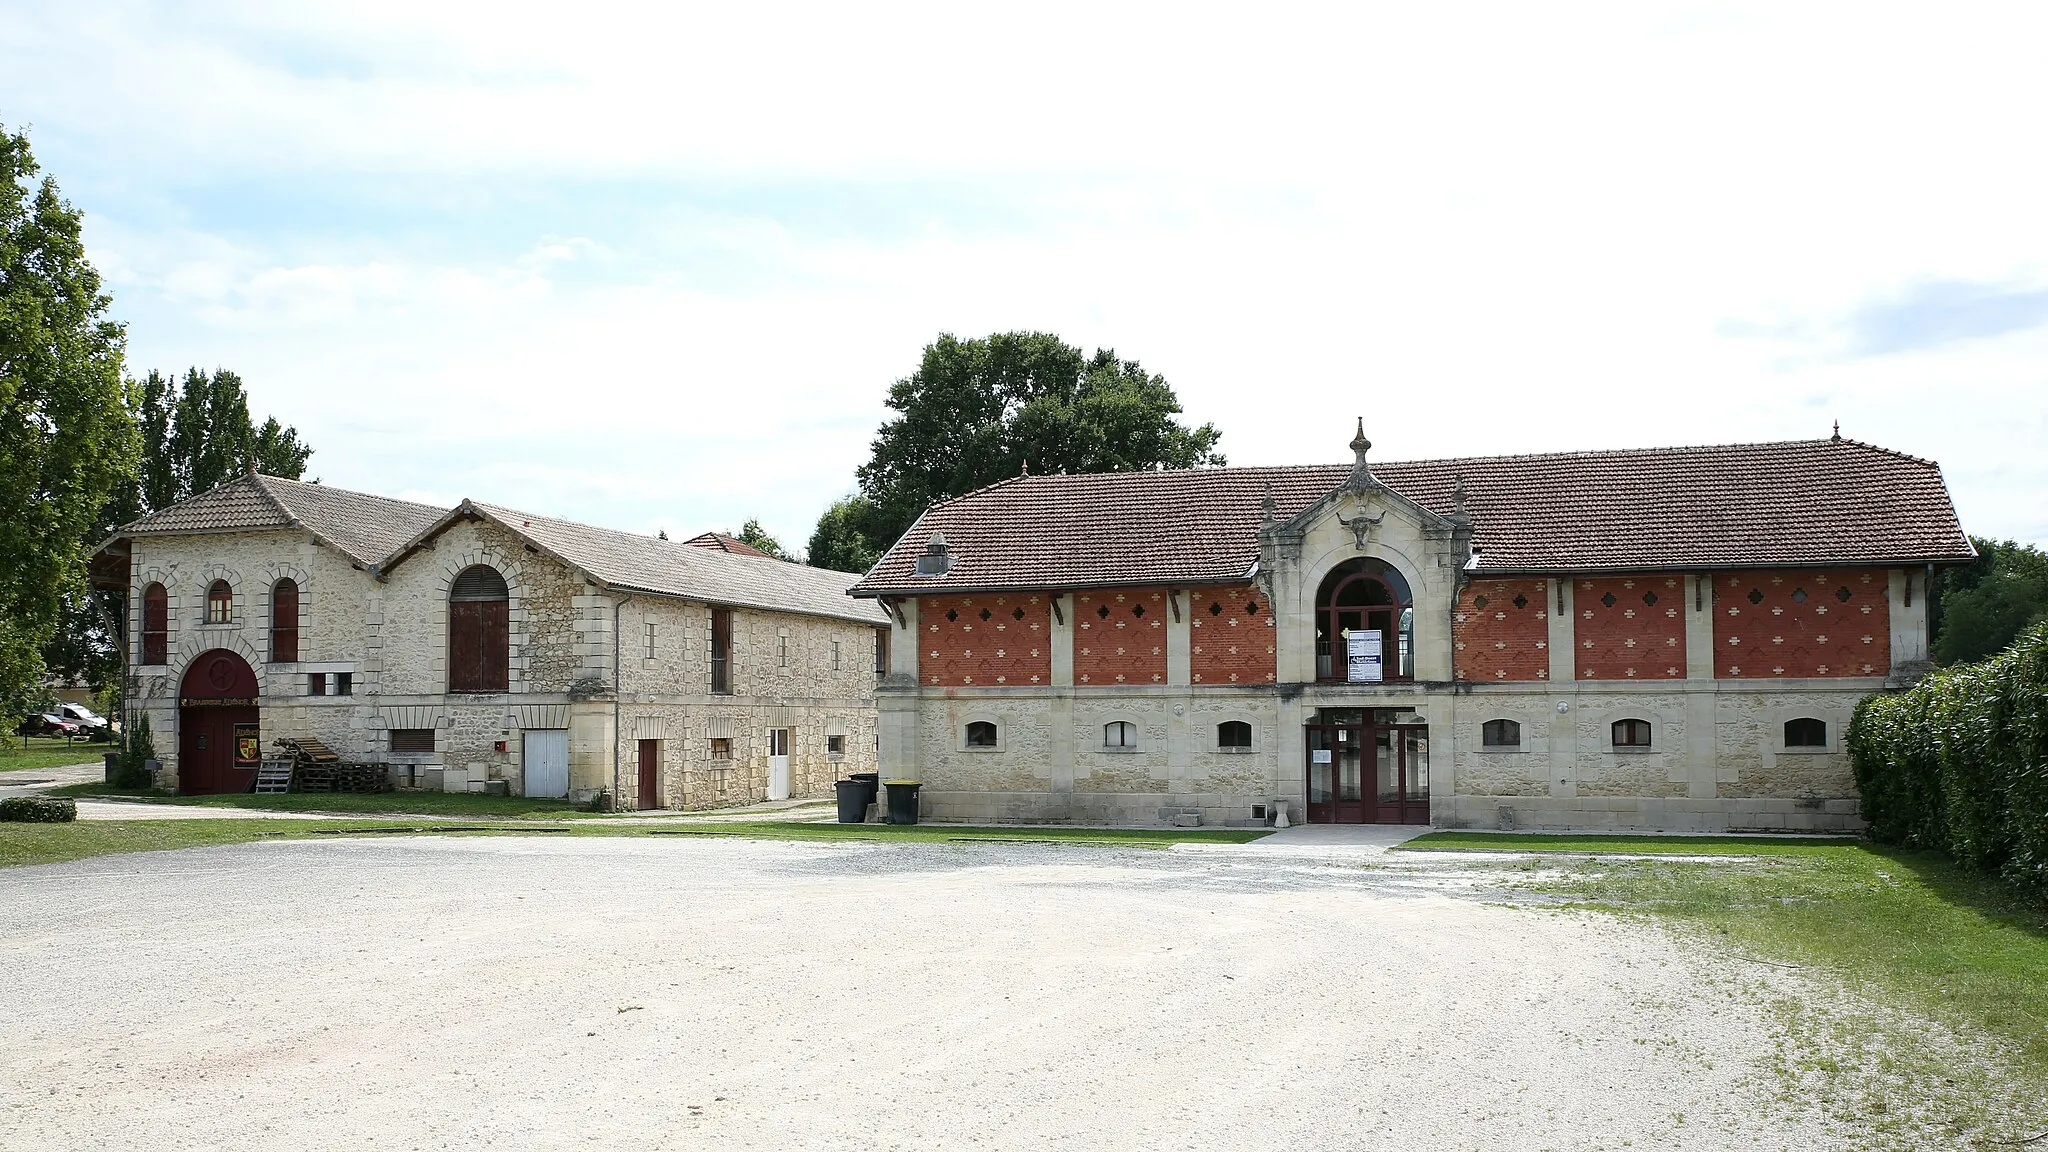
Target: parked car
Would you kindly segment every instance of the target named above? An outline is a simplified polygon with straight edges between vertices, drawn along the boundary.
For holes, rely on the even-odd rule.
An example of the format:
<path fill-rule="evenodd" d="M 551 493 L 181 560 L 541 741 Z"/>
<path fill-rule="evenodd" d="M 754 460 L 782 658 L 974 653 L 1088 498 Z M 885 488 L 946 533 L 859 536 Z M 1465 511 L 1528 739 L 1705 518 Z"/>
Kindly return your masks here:
<path fill-rule="evenodd" d="M 111 739 L 112 727 L 109 721 L 82 704 L 66 703 L 61 705 L 58 711 L 61 716 L 78 725 L 83 733 L 93 740 L 100 741 Z"/>
<path fill-rule="evenodd" d="M 17 733 L 24 736 L 42 735 L 72 739 L 79 737 L 83 733 L 79 725 L 57 713 L 30 714 L 17 728 Z"/>

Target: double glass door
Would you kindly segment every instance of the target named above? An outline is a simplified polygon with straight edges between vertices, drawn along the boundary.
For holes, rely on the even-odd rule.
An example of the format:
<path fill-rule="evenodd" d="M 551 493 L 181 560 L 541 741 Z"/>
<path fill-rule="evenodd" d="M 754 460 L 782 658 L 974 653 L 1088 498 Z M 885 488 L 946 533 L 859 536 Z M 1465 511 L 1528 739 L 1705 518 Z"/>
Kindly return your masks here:
<path fill-rule="evenodd" d="M 1428 824 L 1429 818 L 1428 734 L 1425 726 L 1367 723 L 1317 724 L 1307 725 L 1307 822 L 1314 823 Z"/>

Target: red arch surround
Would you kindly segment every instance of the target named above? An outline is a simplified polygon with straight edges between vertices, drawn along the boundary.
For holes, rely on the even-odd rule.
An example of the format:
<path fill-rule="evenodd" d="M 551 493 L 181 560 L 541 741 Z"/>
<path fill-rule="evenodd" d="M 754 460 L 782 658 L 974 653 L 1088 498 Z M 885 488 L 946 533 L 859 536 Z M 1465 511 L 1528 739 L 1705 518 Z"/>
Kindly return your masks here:
<path fill-rule="evenodd" d="M 181 794 L 215 794 L 247 791 L 253 786 L 262 751 L 258 683 L 253 669 L 241 656 L 229 650 L 215 649 L 201 653 L 190 662 L 181 681 L 178 778 Z"/>

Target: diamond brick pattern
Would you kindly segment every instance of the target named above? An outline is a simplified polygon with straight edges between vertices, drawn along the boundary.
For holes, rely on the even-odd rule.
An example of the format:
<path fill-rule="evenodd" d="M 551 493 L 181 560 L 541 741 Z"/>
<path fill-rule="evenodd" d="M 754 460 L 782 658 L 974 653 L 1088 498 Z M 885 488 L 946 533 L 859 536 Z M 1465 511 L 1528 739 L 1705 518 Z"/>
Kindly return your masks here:
<path fill-rule="evenodd" d="M 919 600 L 919 679 L 928 687 L 1044 687 L 1051 682 L 1051 661 L 1049 597 L 1043 594 L 1011 593 L 1003 594 L 928 597 Z"/>
<path fill-rule="evenodd" d="M 1580 580 L 1574 581 L 1574 632 L 1576 677 L 1580 680 L 1669 680 L 1685 678 L 1686 664 L 1684 579 L 1677 573 Z"/>
<path fill-rule="evenodd" d="M 1889 581 L 1883 569 L 1792 569 L 1718 574 L 1713 579 L 1714 665 L 1716 678 L 1861 677 L 1889 675 Z"/>
<path fill-rule="evenodd" d="M 1461 594 L 1452 617 L 1455 679 L 1468 681 L 1523 682 L 1547 680 L 1549 673 L 1548 633 L 1551 610 L 1547 580 L 1475 579 Z"/>
<path fill-rule="evenodd" d="M 1253 585 L 1195 587 L 1187 592 L 1191 642 L 1191 681 L 1196 684 L 1268 684 L 1277 681 L 1276 626 L 1274 616 L 1262 593 Z"/>
<path fill-rule="evenodd" d="M 1074 683 L 1077 687 L 1134 684 L 1164 684 L 1166 680 L 1166 623 L 1170 615 L 1164 590 L 1153 587 L 1091 589 L 1075 593 L 1072 599 Z"/>

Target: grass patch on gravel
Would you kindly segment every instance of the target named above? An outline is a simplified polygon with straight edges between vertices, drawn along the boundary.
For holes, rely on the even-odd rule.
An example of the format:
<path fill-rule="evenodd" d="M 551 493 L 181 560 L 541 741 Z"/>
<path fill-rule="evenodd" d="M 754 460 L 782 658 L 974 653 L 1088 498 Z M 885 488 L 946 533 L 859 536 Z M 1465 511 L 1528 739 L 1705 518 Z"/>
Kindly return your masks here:
<path fill-rule="evenodd" d="M 822 842 L 847 841 L 918 843 L 1020 842 L 1159 848 L 1187 842 L 1242 843 L 1266 833 L 1255 830 L 1113 829 L 1046 827 L 987 827 L 812 824 L 768 821 L 674 822 L 615 822 L 585 821 L 551 827 L 522 827 L 483 822 L 438 826 L 412 821 L 364 821 L 332 826 L 316 820 L 222 819 L 87 821 L 50 825 L 0 824 L 0 867 L 64 862 L 104 855 L 235 844 L 271 839 L 303 839 L 404 834 L 431 835 L 562 834 L 639 837 L 692 836 Z"/>
<path fill-rule="evenodd" d="M 101 762 L 104 753 L 114 749 L 111 744 L 70 741 L 56 738 L 8 736 L 0 738 L 0 772 L 35 770 Z"/>
<path fill-rule="evenodd" d="M 1711 952 L 1758 963 L 1757 973 L 1801 969 L 1847 991 L 1838 1003 L 1810 1003 L 1782 995 L 1772 1001 L 1786 1025 L 1787 1046 L 1778 1067 L 1788 1094 L 1818 1104 L 1875 1147 L 1906 1147 L 1926 1139 L 1953 1146 L 2016 1140 L 2048 1131 L 2048 909 L 2028 904 L 1994 881 L 1964 872 L 1941 856 L 1858 843 L 1780 844 L 1775 852 L 1733 844 L 1736 838 L 1559 837 L 1558 853 L 1587 853 L 1583 840 L 1611 844 L 1609 852 L 1665 851 L 1664 840 L 1720 848 L 1723 859 L 1541 859 L 1518 866 L 1529 874 L 1519 887 L 1567 898 L 1573 906 L 1663 920 Z M 1488 837 L 1512 841 L 1523 851 L 1540 851 L 1533 836 Z M 1951 1037 L 1917 1026 L 1915 1017 L 1944 1025 Z"/>
<path fill-rule="evenodd" d="M 105 799 L 180 806 L 233 809 L 369 815 L 424 815 L 494 819 L 562 819 L 597 815 L 565 800 L 417 791 L 377 793 L 293 793 L 280 795 L 243 793 L 222 795 L 183 796 L 151 791 L 123 791 L 93 782 L 49 788 L 49 794 L 84 799 Z"/>
<path fill-rule="evenodd" d="M 1451 832 L 1428 833 L 1401 844 L 1398 850 L 1480 850 L 1498 852 L 1691 855 L 1799 855 L 1857 845 L 1855 838 L 1770 835 L 1736 836 L 1678 836 L 1602 834 Z"/>

